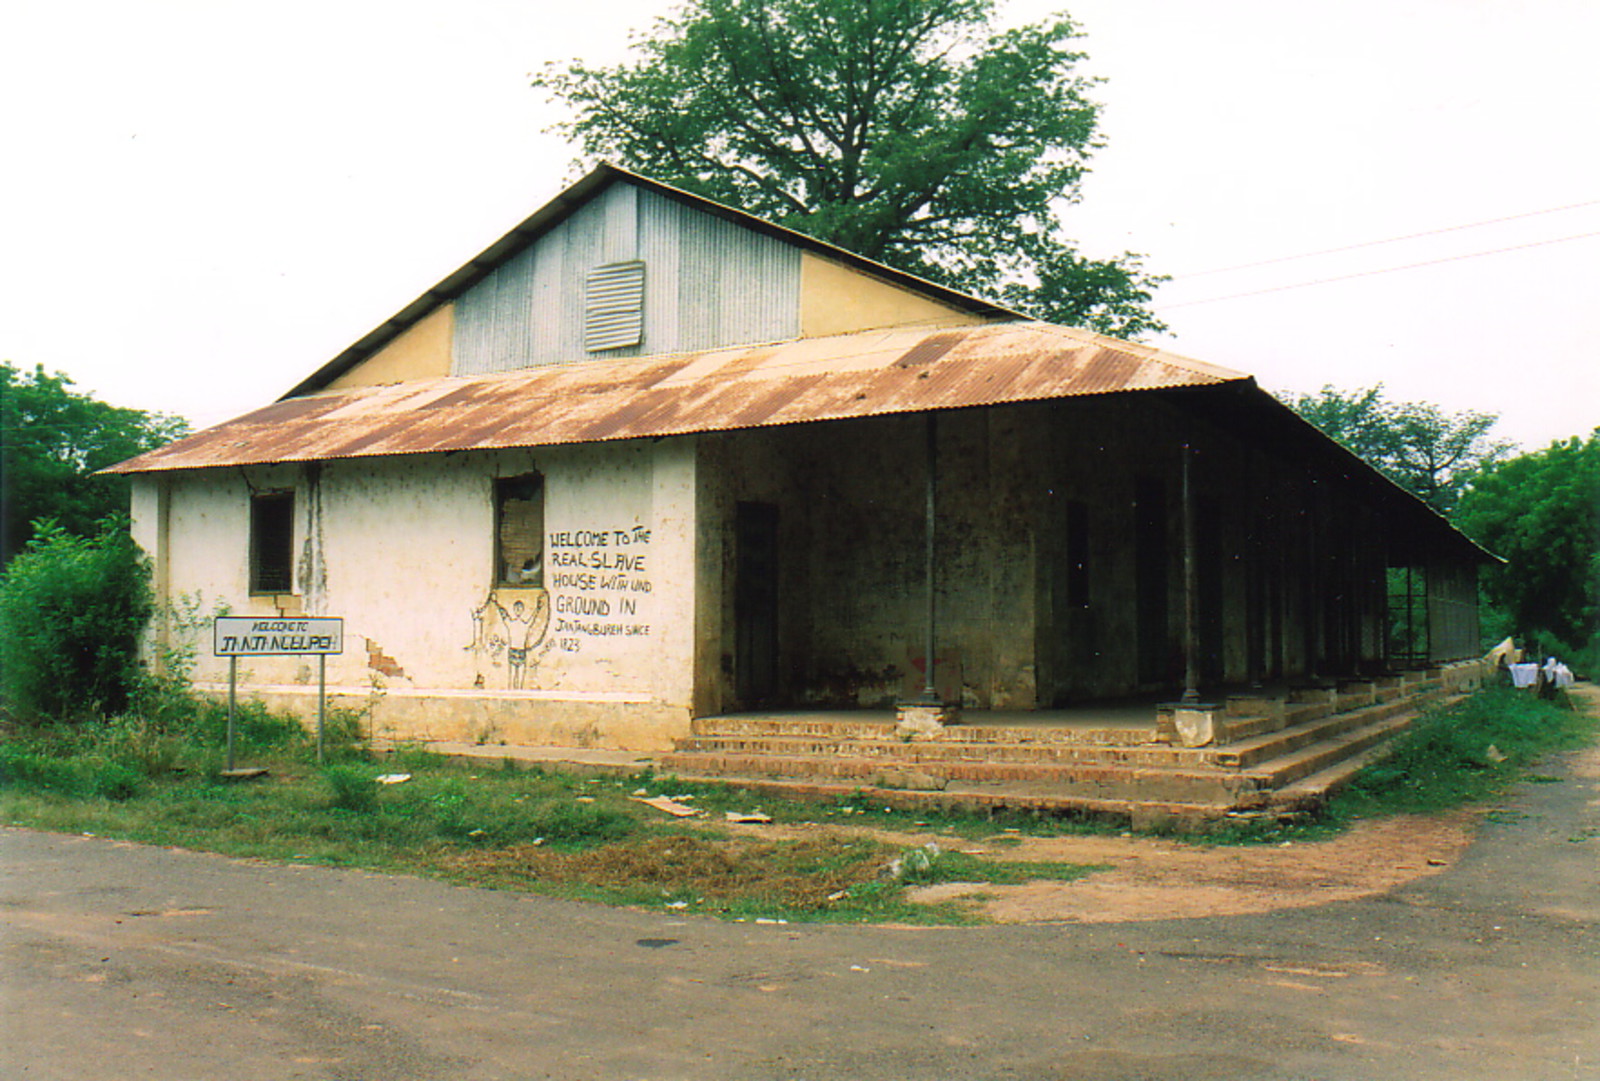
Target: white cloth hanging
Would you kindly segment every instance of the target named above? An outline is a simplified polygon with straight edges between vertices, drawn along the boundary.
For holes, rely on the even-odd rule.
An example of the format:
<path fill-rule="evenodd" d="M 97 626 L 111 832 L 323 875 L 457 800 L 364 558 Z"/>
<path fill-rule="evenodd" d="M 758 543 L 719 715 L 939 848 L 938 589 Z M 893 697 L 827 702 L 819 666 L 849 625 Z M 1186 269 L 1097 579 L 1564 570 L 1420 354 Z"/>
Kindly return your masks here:
<path fill-rule="evenodd" d="M 1514 688 L 1531 688 L 1537 683 L 1540 668 L 1537 663 L 1508 664 L 1507 669 L 1510 674 Z"/>

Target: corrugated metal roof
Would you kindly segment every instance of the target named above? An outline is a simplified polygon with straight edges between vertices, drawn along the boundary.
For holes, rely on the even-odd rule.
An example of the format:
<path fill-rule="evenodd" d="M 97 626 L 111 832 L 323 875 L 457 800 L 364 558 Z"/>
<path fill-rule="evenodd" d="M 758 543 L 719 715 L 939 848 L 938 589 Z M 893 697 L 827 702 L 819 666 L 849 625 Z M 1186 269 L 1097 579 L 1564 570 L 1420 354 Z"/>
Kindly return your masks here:
<path fill-rule="evenodd" d="M 1030 321 L 952 328 L 904 328 L 630 360 L 603 360 L 463 378 L 430 379 L 287 399 L 115 466 L 108 472 L 129 473 L 346 458 L 566 444 L 824 421 L 1119 392 L 1251 382 L 1244 374 L 1083 331 Z"/>

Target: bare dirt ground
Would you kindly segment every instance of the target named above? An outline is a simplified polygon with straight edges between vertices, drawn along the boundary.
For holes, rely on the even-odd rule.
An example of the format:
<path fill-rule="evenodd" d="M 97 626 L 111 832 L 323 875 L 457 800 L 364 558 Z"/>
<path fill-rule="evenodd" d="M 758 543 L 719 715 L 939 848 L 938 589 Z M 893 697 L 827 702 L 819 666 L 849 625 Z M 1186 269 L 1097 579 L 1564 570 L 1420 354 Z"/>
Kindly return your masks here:
<path fill-rule="evenodd" d="M 894 846 L 913 847 L 933 842 L 947 849 L 1001 861 L 1073 863 L 1108 867 L 1077 880 L 1001 885 L 986 883 L 944 883 L 912 891 L 911 900 L 932 902 L 967 897 L 985 917 L 1000 923 L 1104 923 L 1237 915 L 1307 907 L 1380 893 L 1439 872 L 1454 864 L 1475 835 L 1478 812 L 1459 812 L 1444 816 L 1407 816 L 1365 823 L 1334 839 L 1269 846 L 1211 845 L 1133 836 L 1022 837 L 1013 833 L 984 841 L 953 841 L 949 836 L 824 825 L 734 827 L 740 835 L 772 840 L 815 838 L 822 833 L 865 835 Z"/>
<path fill-rule="evenodd" d="M 934 900 L 976 894 L 982 899 L 981 911 L 993 921 L 1008 923 L 1053 922 L 1098 923 L 1238 915 L 1312 906 L 1375 894 L 1444 870 L 1458 859 L 1475 834 L 1476 815 L 1460 812 L 1442 817 L 1411 816 L 1361 824 L 1338 838 L 1315 842 L 1295 842 L 1271 847 L 1211 846 L 1137 837 L 1029 838 L 1005 851 L 1001 858 L 1030 861 L 1054 861 L 1109 865 L 1111 869 L 1072 882 L 1038 882 L 1011 886 L 943 884 L 917 891 L 916 900 Z"/>
<path fill-rule="evenodd" d="M 1044 881 L 1015 885 L 947 883 L 916 890 L 911 899 L 925 901 L 969 897 L 989 919 L 1003 923 L 1106 923 L 1241 915 L 1307 907 L 1379 894 L 1452 867 L 1473 840 L 1483 808 L 1436 816 L 1405 816 L 1360 823 L 1341 836 L 1322 841 L 1285 843 L 1277 846 L 1225 846 L 1129 836 L 1110 837 L 1008 838 L 1003 846 L 980 842 L 954 845 L 959 850 L 1003 860 L 1103 864 L 1110 868 L 1071 882 Z M 864 830 L 893 845 L 949 844 L 948 838 Z M 1574 770 L 1579 777 L 1600 777 L 1600 748 L 1591 747 L 1577 757 Z M 1588 683 L 1571 692 L 1589 712 L 1600 714 L 1600 688 Z"/>
<path fill-rule="evenodd" d="M 1113 869 L 1073 882 L 1042 882 L 1012 886 L 939 885 L 920 892 L 921 900 L 981 893 L 985 915 L 999 922 L 1063 922 L 1096 923 L 1246 914 L 1317 905 L 1382 893 L 1452 866 L 1472 841 L 1482 811 L 1466 810 L 1443 816 L 1407 816 L 1361 823 L 1344 835 L 1325 841 L 1266 847 L 1201 846 L 1139 838 L 1083 838 L 1029 839 L 1006 852 L 1005 858 L 1111 864 Z M 1575 772 L 1579 777 L 1600 777 L 1600 748 L 1591 747 L 1576 757 Z M 1600 714 L 1600 688 L 1586 683 L 1571 692 L 1591 714 Z"/>

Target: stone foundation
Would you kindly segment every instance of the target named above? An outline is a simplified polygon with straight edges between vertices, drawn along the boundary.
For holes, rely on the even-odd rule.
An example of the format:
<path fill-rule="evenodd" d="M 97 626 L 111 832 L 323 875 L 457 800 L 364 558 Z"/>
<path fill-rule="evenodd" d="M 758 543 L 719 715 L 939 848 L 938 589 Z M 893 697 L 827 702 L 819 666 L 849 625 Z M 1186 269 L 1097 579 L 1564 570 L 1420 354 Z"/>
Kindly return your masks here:
<path fill-rule="evenodd" d="M 535 691 L 510 696 L 504 692 L 458 691 L 391 691 L 376 693 L 346 687 L 328 688 L 327 707 L 363 713 L 362 728 L 371 738 L 399 742 L 447 741 L 491 745 L 575 747 L 652 753 L 670 750 L 674 741 L 690 734 L 690 709 L 624 695 L 575 697 Z M 313 728 L 317 711 L 317 688 L 294 685 L 242 686 L 238 690 L 240 700 L 258 700 L 272 710 L 293 716 Z M 225 699 L 227 684 L 196 685 L 199 692 Z"/>

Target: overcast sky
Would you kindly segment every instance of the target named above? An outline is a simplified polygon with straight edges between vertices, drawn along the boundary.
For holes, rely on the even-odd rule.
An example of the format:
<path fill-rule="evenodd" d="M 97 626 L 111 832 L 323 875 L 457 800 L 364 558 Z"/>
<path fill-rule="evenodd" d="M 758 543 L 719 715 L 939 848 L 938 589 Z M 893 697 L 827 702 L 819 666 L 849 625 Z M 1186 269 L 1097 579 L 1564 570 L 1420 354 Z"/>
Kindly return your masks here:
<path fill-rule="evenodd" d="M 547 60 L 611 61 L 668 3 L 624 0 L 575 5 L 521 0 L 278 0 L 11 0 L 0 8 L 0 359 L 63 371 L 104 400 L 215 423 L 274 399 L 541 205 L 573 176 L 574 149 L 542 130 L 562 115 L 526 83 Z M 1499 433 L 1531 449 L 1600 426 L 1600 362 L 1592 326 L 1600 309 L 1600 12 L 1597 0 L 1346 0 L 1334 5 L 1262 0 L 1079 0 L 1065 5 L 1085 31 L 1086 70 L 1102 77 L 1104 151 L 1065 225 L 1090 256 L 1142 251 L 1151 269 L 1174 276 L 1156 299 L 1173 332 L 1160 346 L 1249 373 L 1276 393 L 1385 383 L 1393 397 L 1501 414 Z M 1061 5 L 1019 0 L 1001 6 L 1008 21 L 1033 21 Z"/>

